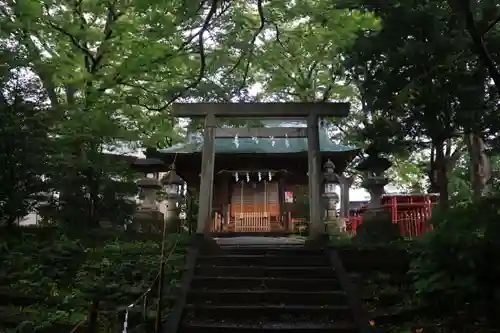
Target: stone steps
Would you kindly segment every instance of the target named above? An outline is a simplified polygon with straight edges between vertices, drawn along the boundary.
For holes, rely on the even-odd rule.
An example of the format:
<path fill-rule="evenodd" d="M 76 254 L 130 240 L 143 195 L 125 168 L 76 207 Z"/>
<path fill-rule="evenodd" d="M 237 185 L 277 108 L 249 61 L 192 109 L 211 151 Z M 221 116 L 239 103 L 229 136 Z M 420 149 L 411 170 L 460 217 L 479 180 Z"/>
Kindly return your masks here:
<path fill-rule="evenodd" d="M 231 305 L 269 305 L 276 304 L 299 305 L 342 305 L 346 304 L 346 297 L 345 292 L 337 290 L 333 291 L 295 291 L 273 290 L 268 289 L 262 290 L 241 290 L 233 289 L 231 290 L 191 290 L 188 294 L 188 302 L 192 304 L 208 304 Z"/>
<path fill-rule="evenodd" d="M 353 314 L 336 273 L 327 256 L 322 250 L 306 249 L 300 246 L 284 247 L 254 247 L 250 245 L 235 247 L 223 247 L 218 251 L 198 258 L 182 315 L 178 331 L 184 333 L 278 332 L 282 333 L 291 332 L 335 332 L 351 333 L 359 332 L 353 318 Z"/>

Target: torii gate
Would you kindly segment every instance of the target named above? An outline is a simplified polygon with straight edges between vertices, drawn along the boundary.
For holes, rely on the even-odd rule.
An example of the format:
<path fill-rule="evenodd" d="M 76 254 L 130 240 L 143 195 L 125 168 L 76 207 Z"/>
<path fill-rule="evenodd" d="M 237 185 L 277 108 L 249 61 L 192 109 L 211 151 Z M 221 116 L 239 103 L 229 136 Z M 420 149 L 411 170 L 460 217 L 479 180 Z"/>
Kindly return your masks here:
<path fill-rule="evenodd" d="M 322 181 L 320 148 L 318 131 L 320 117 L 346 117 L 349 113 L 351 103 L 311 102 L 288 102 L 284 103 L 173 103 L 173 117 L 205 117 L 205 122 L 203 136 L 204 141 L 202 153 L 202 157 L 199 208 L 196 233 L 201 234 L 208 233 L 208 227 L 212 212 L 215 148 L 215 137 L 234 137 L 237 133 L 239 137 L 308 137 L 308 163 L 310 220 L 309 233 L 311 239 L 319 238 L 324 232 L 321 203 L 322 189 L 321 185 Z M 298 119 L 307 118 L 307 128 L 217 128 L 217 117 L 232 118 Z"/>

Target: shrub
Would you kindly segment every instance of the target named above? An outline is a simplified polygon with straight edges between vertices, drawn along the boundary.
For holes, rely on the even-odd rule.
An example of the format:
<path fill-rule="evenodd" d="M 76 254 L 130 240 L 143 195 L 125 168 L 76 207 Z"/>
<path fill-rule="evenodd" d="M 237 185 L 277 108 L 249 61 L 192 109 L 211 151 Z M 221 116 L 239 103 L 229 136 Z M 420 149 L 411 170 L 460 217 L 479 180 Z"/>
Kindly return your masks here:
<path fill-rule="evenodd" d="M 477 314 L 481 316 L 486 313 L 493 320 L 493 309 L 500 300 L 500 288 L 497 280 L 500 275 L 500 266 L 498 260 L 500 256 L 500 243 L 497 239 L 500 235 L 500 195 L 496 194 L 476 201 L 464 203 L 458 205 L 445 214 L 436 214 L 433 219 L 434 230 L 423 236 L 421 250 L 416 255 L 412 263 L 411 272 L 414 276 L 416 295 L 427 304 L 442 309 L 449 309 L 455 314 L 459 311 L 465 311 L 471 315 Z"/>
<path fill-rule="evenodd" d="M 99 318 L 110 318 L 121 323 L 123 312 L 105 312 L 135 302 L 152 284 L 159 272 L 162 238 L 161 234 L 143 234 L 131 232 L 121 232 L 113 229 L 89 231 L 85 233 L 63 233 L 57 228 L 44 228 L 26 227 L 7 232 L 5 228 L 0 228 L 0 304 L 0 332 L 4 332 L 15 324 L 21 323 L 18 328 L 24 332 L 33 326 L 40 332 L 68 332 L 81 321 L 86 319 L 91 301 L 98 298 L 100 302 L 100 311 Z M 166 287 L 164 291 L 176 288 L 184 262 L 184 252 L 191 241 L 189 235 L 172 234 L 166 236 L 165 243 L 168 251 L 177 242 L 176 252 L 170 256 L 165 275 Z M 149 297 L 149 305 L 154 309 L 156 297 L 154 291 Z M 117 332 L 116 328 L 110 329 L 104 332 Z"/>
<path fill-rule="evenodd" d="M 393 223 L 391 215 L 389 212 L 379 211 L 381 212 L 372 212 L 366 213 L 363 217 L 363 223 L 357 227 L 355 240 L 362 243 L 372 244 L 379 243 L 389 243 L 401 239 L 400 233 L 398 225 Z"/>

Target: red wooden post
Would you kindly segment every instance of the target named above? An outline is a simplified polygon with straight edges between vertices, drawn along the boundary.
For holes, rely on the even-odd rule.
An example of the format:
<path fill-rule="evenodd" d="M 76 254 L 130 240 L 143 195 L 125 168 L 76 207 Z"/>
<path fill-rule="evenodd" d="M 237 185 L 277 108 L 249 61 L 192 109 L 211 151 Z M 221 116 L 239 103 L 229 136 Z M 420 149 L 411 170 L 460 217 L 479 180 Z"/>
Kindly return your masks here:
<path fill-rule="evenodd" d="M 392 196 L 390 201 L 391 207 L 392 219 L 393 223 L 398 223 L 397 219 L 398 215 L 397 204 L 397 198 L 394 196 Z"/>

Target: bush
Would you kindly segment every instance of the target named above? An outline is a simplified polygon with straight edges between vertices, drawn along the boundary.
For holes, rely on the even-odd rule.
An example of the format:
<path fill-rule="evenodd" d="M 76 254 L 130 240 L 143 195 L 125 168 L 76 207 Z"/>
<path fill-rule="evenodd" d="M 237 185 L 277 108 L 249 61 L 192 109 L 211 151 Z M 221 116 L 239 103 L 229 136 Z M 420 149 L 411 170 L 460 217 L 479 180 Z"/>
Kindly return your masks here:
<path fill-rule="evenodd" d="M 490 320 L 494 320 L 493 316 L 494 307 L 500 300 L 500 289 L 498 281 L 500 274 L 500 266 L 498 260 L 500 256 L 500 243 L 497 239 L 500 235 L 500 194 L 491 195 L 474 202 L 463 203 L 453 208 L 446 214 L 436 214 L 433 219 L 434 230 L 423 236 L 421 249 L 414 258 L 411 272 L 414 276 L 416 295 L 424 302 L 432 307 L 449 309 L 455 314 L 460 311 L 466 311 L 470 316 L 475 313 L 479 316 L 490 313 Z"/>
<path fill-rule="evenodd" d="M 96 298 L 101 301 L 100 310 L 105 311 L 133 303 L 151 286 L 159 272 L 162 237 L 157 234 L 143 234 L 110 230 L 99 230 L 73 234 L 63 233 L 57 228 L 32 228 L 26 227 L 13 230 L 0 229 L 0 263 L 0 333 L 24 321 L 32 323 L 36 329 L 48 332 L 70 331 L 73 326 L 87 317 L 90 302 Z M 176 252 L 170 256 L 166 274 L 170 286 L 175 286 L 178 282 L 184 259 L 184 252 L 191 241 L 189 235 L 172 234 L 166 236 L 165 243 L 168 250 L 177 242 Z M 155 295 L 149 297 L 151 306 L 154 307 Z M 116 319 L 124 313 L 109 313 Z M 57 325 L 65 326 L 59 329 Z"/>
<path fill-rule="evenodd" d="M 363 223 L 357 227 L 355 239 L 353 240 L 363 243 L 371 244 L 382 243 L 389 243 L 401 239 L 400 233 L 398 225 L 393 223 L 391 214 L 388 212 L 381 211 L 379 212 L 368 212 L 363 215 Z"/>

